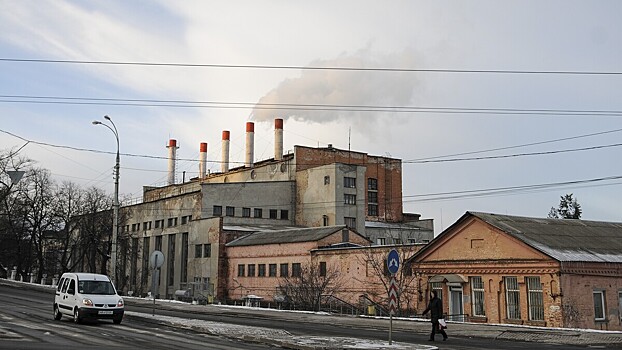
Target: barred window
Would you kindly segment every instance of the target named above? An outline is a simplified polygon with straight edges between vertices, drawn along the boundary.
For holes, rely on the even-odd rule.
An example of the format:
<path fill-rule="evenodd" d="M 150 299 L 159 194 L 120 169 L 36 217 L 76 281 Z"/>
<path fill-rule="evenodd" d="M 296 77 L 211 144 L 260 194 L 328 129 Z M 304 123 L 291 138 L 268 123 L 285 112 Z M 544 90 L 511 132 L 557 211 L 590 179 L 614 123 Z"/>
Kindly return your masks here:
<path fill-rule="evenodd" d="M 287 263 L 283 263 L 281 264 L 280 265 L 280 277 L 289 277 L 288 269 L 288 265 Z"/>
<path fill-rule="evenodd" d="M 526 277 L 525 279 L 527 287 L 528 297 L 528 302 L 529 320 L 538 321 L 544 321 L 544 312 L 543 295 L 542 286 L 540 282 L 540 277 Z"/>
<path fill-rule="evenodd" d="M 376 204 L 368 204 L 368 213 L 366 213 L 370 216 L 378 216 L 378 205 Z"/>
<path fill-rule="evenodd" d="M 485 316 L 484 297 L 484 284 L 482 278 L 479 276 L 475 277 L 471 277 L 472 303 L 472 310 L 473 316 Z"/>
<path fill-rule="evenodd" d="M 264 264 L 258 264 L 258 277 L 265 277 L 266 275 L 266 265 Z"/>
<path fill-rule="evenodd" d="M 269 277 L 276 277 L 277 275 L 277 265 L 275 264 L 269 264 Z"/>
<path fill-rule="evenodd" d="M 344 204 L 356 205 L 356 195 L 350 194 L 344 194 Z"/>
<path fill-rule="evenodd" d="M 520 294 L 518 282 L 517 277 L 505 277 L 504 279 L 506 291 L 506 295 L 507 319 L 521 319 L 520 310 Z"/>
<path fill-rule="evenodd" d="M 250 277 L 255 277 L 255 264 L 248 264 L 247 267 L 247 276 Z"/>
<path fill-rule="evenodd" d="M 238 272 L 237 276 L 240 277 L 246 276 L 245 275 L 245 265 L 243 264 L 238 264 Z"/>
<path fill-rule="evenodd" d="M 432 291 L 436 291 L 437 293 L 438 298 L 442 300 L 443 299 L 442 295 L 443 285 L 441 282 L 433 282 L 429 284 Z"/>
<path fill-rule="evenodd" d="M 368 190 L 377 190 L 378 188 L 378 180 L 375 178 L 368 178 Z"/>

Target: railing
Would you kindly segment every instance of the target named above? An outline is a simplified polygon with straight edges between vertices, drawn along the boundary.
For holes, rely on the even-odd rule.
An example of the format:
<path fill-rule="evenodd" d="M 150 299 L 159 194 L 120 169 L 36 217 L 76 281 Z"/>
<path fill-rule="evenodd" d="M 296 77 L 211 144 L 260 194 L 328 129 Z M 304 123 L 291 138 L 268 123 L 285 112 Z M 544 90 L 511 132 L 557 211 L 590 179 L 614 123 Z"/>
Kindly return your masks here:
<path fill-rule="evenodd" d="M 359 315 L 360 311 L 358 307 L 349 303 L 344 300 L 337 297 L 333 295 L 321 295 L 320 304 L 320 310 L 327 312 L 344 314 L 345 313 L 353 315 Z"/>
<path fill-rule="evenodd" d="M 381 305 L 371 299 L 365 294 L 359 296 L 362 298 L 368 301 L 374 308 L 375 317 L 376 316 L 389 316 L 389 313 L 387 309 L 386 309 Z"/>

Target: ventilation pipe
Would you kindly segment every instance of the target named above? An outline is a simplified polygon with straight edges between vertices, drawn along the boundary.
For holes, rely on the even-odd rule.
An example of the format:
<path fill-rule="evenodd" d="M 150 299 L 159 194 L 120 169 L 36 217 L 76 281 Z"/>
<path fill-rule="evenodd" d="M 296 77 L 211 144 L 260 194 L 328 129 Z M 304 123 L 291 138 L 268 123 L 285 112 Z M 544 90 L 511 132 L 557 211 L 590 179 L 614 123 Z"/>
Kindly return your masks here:
<path fill-rule="evenodd" d="M 275 119 L 275 150 L 274 159 L 277 160 L 282 160 L 283 152 L 283 119 Z"/>
<path fill-rule="evenodd" d="M 175 184 L 175 169 L 176 155 L 176 151 L 179 147 L 177 145 L 177 141 L 174 139 L 170 139 L 167 147 L 169 151 L 168 162 L 168 185 L 172 185 Z"/>
<path fill-rule="evenodd" d="M 200 144 L 199 167 L 199 178 L 201 179 L 205 177 L 206 176 L 207 154 L 207 148 L 208 144 L 204 142 Z"/>
<path fill-rule="evenodd" d="M 254 123 L 252 122 L 247 122 L 246 125 L 246 155 L 245 166 L 249 168 L 253 166 L 254 154 Z"/>
<path fill-rule="evenodd" d="M 230 131 L 224 130 L 222 133 L 222 155 L 221 172 L 227 172 L 229 169 L 229 155 Z"/>

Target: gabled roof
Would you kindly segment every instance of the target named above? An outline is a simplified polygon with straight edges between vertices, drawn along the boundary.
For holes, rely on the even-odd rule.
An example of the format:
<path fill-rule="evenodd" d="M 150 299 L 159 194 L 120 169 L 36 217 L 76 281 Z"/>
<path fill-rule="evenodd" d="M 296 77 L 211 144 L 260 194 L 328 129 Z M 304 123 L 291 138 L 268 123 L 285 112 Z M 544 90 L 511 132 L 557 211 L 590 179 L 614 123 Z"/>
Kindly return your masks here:
<path fill-rule="evenodd" d="M 237 239 L 225 245 L 227 246 L 246 246 L 272 244 L 293 243 L 317 241 L 329 236 L 347 227 L 344 225 L 338 225 L 336 226 L 328 226 L 308 228 L 300 228 L 272 231 L 263 231 L 255 232 Z"/>
<path fill-rule="evenodd" d="M 560 262 L 611 262 L 622 263 L 622 223 L 593 221 L 572 219 L 546 219 L 504 215 L 476 212 L 467 212 L 457 223 L 471 216 L 476 217 L 489 224 Z"/>

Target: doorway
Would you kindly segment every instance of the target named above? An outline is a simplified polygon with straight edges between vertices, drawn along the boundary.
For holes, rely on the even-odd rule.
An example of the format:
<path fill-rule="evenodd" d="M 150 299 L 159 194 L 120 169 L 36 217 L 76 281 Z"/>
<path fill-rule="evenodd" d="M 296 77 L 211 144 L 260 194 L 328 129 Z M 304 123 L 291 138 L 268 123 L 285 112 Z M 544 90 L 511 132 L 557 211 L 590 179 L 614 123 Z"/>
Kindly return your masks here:
<path fill-rule="evenodd" d="M 462 286 L 449 286 L 449 313 L 448 320 L 461 322 L 465 321 L 464 317 L 463 302 L 463 290 Z"/>

